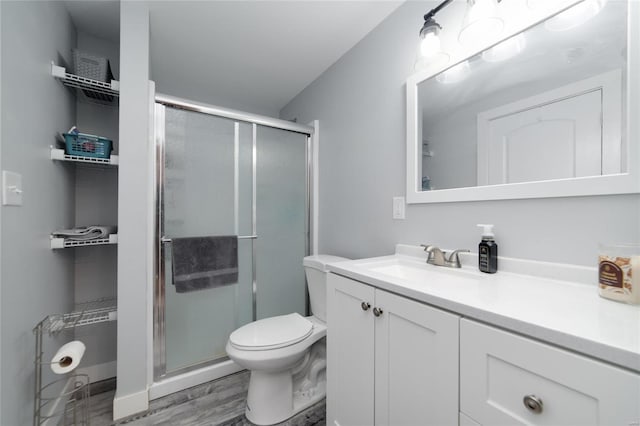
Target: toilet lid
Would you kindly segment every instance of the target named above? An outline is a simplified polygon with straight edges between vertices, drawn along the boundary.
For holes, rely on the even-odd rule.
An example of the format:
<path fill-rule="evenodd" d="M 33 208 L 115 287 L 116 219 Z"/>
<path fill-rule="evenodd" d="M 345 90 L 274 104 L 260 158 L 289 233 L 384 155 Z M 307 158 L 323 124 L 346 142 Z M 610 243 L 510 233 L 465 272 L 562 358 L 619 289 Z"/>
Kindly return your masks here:
<path fill-rule="evenodd" d="M 293 313 L 287 315 L 272 317 L 256 321 L 243 326 L 231 333 L 229 340 L 234 347 L 245 350 L 261 350 L 274 349 L 289 346 L 303 340 L 312 333 L 313 323 L 297 313 Z"/>

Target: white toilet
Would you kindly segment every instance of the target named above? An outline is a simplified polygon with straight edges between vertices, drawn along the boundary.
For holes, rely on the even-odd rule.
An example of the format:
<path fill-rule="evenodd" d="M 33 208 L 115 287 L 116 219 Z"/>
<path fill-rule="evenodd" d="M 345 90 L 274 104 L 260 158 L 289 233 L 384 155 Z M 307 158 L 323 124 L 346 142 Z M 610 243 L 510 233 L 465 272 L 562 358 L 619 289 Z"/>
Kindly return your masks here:
<path fill-rule="evenodd" d="M 308 284 L 312 316 L 304 317 L 296 313 L 259 320 L 244 326 L 232 332 L 226 346 L 226 352 L 233 361 L 251 371 L 246 410 L 247 419 L 257 425 L 270 425 L 284 421 L 322 399 L 326 394 L 326 350 L 325 337 L 327 332 L 326 325 L 326 290 L 327 264 L 349 259 L 325 255 L 305 257 L 303 263 Z"/>

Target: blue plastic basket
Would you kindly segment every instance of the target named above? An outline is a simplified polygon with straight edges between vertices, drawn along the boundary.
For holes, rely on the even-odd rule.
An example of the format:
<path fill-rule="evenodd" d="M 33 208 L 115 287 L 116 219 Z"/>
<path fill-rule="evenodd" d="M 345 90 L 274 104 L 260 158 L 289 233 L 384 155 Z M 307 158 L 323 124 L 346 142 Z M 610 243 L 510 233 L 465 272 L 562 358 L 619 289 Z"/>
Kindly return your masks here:
<path fill-rule="evenodd" d="M 100 158 L 109 158 L 112 150 L 112 140 L 103 137 L 81 133 L 75 134 L 64 133 L 66 153 L 70 155 Z"/>

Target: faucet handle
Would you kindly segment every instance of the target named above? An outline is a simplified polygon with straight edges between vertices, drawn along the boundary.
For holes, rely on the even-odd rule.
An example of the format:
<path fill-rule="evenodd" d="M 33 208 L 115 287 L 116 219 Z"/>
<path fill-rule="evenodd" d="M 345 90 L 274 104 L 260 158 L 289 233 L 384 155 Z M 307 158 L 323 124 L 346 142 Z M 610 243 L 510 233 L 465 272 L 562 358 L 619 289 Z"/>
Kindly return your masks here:
<path fill-rule="evenodd" d="M 433 247 L 432 245 L 428 245 L 422 244 L 419 246 L 423 247 L 423 249 L 427 254 L 427 262 L 428 262 L 432 259 L 434 255 L 432 251 L 431 251 Z"/>
<path fill-rule="evenodd" d="M 470 250 L 466 249 L 458 249 L 451 252 L 448 259 L 447 258 L 447 263 L 456 268 L 460 268 L 461 266 L 459 258 L 459 253 L 464 252 L 470 252 Z"/>
<path fill-rule="evenodd" d="M 426 262 L 438 266 L 445 266 L 446 262 L 445 256 L 442 250 L 438 247 L 434 245 L 422 245 L 422 246 L 427 254 L 427 258 Z"/>

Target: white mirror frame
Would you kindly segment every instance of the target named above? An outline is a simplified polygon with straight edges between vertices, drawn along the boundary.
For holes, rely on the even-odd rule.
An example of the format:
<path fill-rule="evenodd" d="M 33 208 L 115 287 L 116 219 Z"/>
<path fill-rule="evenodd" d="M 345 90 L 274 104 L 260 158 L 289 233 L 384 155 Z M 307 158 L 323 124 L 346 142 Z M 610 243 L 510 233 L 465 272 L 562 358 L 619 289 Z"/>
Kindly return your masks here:
<path fill-rule="evenodd" d="M 631 0 L 628 2 L 627 61 L 626 101 L 627 167 L 627 173 L 532 182 L 482 186 L 426 191 L 421 191 L 418 174 L 420 170 L 419 163 L 422 159 L 422 143 L 419 143 L 418 100 L 418 84 L 455 65 L 478 54 L 487 48 L 475 52 L 451 65 L 436 71 L 416 73 L 407 79 L 406 86 L 407 113 L 406 154 L 406 199 L 408 204 L 423 203 L 434 203 L 491 200 L 541 198 L 636 193 L 640 193 L 640 115 L 640 79 L 636 78 L 640 71 L 640 2 Z M 548 19 L 553 15 L 537 21 L 523 30 L 524 31 Z"/>

